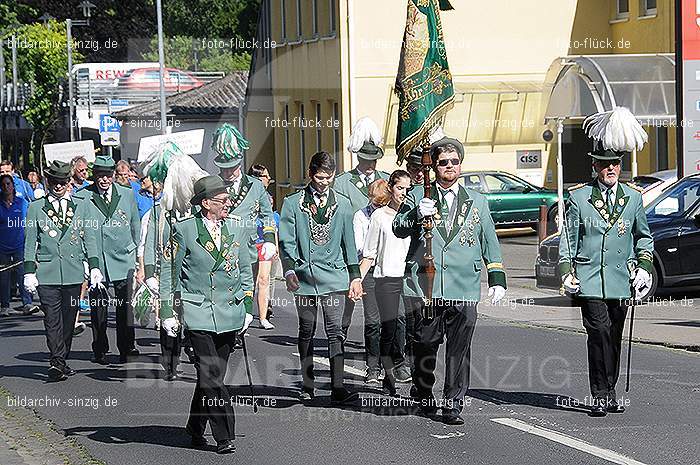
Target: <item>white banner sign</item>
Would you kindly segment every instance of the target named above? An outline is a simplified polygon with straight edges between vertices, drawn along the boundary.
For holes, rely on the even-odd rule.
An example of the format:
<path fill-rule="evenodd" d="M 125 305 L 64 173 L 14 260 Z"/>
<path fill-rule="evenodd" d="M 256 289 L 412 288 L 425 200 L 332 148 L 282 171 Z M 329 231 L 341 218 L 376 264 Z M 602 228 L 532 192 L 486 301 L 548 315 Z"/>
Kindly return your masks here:
<path fill-rule="evenodd" d="M 195 130 L 185 131 L 163 135 L 144 137 L 140 139 L 138 155 L 138 162 L 142 162 L 162 143 L 169 140 L 177 144 L 178 146 L 185 154 L 192 155 L 201 153 L 202 149 L 205 129 L 197 129 Z"/>
<path fill-rule="evenodd" d="M 94 144 L 92 140 L 82 140 L 84 141 L 66 142 L 62 143 L 46 144 L 43 146 L 47 165 L 48 164 L 55 160 L 66 162 L 70 162 L 74 157 L 79 156 L 85 157 L 88 162 L 95 162 L 95 157 Z"/>

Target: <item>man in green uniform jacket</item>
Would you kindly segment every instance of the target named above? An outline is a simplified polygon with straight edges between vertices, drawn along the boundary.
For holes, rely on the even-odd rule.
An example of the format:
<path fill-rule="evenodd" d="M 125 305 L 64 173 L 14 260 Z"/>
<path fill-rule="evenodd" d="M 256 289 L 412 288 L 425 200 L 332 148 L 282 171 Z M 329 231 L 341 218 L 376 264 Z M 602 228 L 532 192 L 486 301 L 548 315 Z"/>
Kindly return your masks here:
<path fill-rule="evenodd" d="M 394 222 L 393 230 L 398 238 L 411 237 L 411 250 L 409 254 L 407 268 L 415 267 L 411 262 L 425 255 L 422 219 L 432 216 L 436 224 L 432 245 L 436 271 L 433 285 L 432 300 L 415 322 L 414 367 L 413 383 L 423 411 L 431 417 L 436 413 L 436 404 L 432 392 L 438 348 L 446 336 L 447 342 L 445 358 L 446 372 L 442 418 L 447 424 L 463 424 L 460 414 L 470 378 L 471 341 L 477 317 L 476 308 L 481 296 L 480 278 L 483 259 L 488 272 L 489 293 L 494 304 L 505 295 L 506 278 L 502 263 L 500 248 L 486 198 L 479 193 L 465 189 L 458 182 L 464 151 L 462 144 L 457 140 L 445 137 L 432 145 L 431 154 L 436 181 L 432 183 L 431 198 L 424 198 L 424 187 L 417 185 L 410 191 Z M 423 297 L 427 278 L 421 267 L 417 269 L 417 282 L 412 284 L 413 289 Z"/>
<path fill-rule="evenodd" d="M 314 347 L 313 340 L 317 322 L 318 306 L 322 308 L 331 368 L 332 402 L 345 403 L 357 400 L 358 395 L 347 390 L 344 386 L 344 346 L 345 336 L 342 330 L 342 313 L 347 292 L 349 298 L 355 300 L 361 298 L 362 288 L 352 225 L 352 210 L 349 200 L 330 188 L 335 172 L 335 161 L 327 152 L 318 152 L 311 158 L 308 175 L 311 181 L 304 189 L 286 197 L 282 206 L 280 226 L 280 249 L 283 268 L 288 290 L 294 293 L 299 322 L 298 348 L 300 355 L 303 383 L 300 399 L 305 401 L 314 398 L 314 382 L 313 363 Z"/>
<path fill-rule="evenodd" d="M 71 197 L 70 180 L 70 164 L 54 160 L 45 171 L 48 195 L 31 203 L 26 217 L 25 266 L 24 286 L 31 293 L 37 290 L 43 307 L 47 344 L 50 354 L 49 378 L 53 381 L 63 380 L 76 373 L 66 362 L 71 349 L 74 324 L 79 307 L 80 291 L 84 276 L 83 263 L 86 259 L 80 228 L 74 222 L 76 205 Z"/>
<path fill-rule="evenodd" d="M 117 344 L 120 355 L 119 361 L 124 364 L 129 356 L 139 355 L 139 351 L 134 346 L 133 312 L 131 304 L 133 277 L 136 264 L 136 251 L 140 236 L 140 217 L 133 190 L 114 183 L 114 160 L 108 156 L 97 156 L 93 168 L 94 183 L 76 192 L 74 197 L 79 200 L 77 217 L 81 220 L 90 273 L 90 299 L 94 362 L 100 364 L 106 364 L 105 355 L 109 350 L 107 334 L 107 313 L 109 300 L 105 291 L 110 284 L 114 286 L 116 302 Z"/>
<path fill-rule="evenodd" d="M 252 261 L 246 228 L 229 216 L 230 198 L 227 193 L 228 185 L 217 176 L 206 176 L 195 183 L 192 205 L 200 205 L 201 209 L 194 216 L 175 223 L 172 241 L 167 244 L 162 253 L 160 288 L 162 326 L 171 337 L 177 336 L 180 318 L 186 324 L 196 357 L 197 382 L 190 408 L 190 415 L 186 429 L 196 447 L 205 445 L 204 433 L 209 420 L 217 446 L 217 452 L 221 454 L 234 452 L 235 420 L 232 402 L 235 398 L 224 384 L 228 359 L 234 344 L 236 333 L 245 331 L 252 320 Z M 181 308 L 178 315 L 173 308 Z"/>

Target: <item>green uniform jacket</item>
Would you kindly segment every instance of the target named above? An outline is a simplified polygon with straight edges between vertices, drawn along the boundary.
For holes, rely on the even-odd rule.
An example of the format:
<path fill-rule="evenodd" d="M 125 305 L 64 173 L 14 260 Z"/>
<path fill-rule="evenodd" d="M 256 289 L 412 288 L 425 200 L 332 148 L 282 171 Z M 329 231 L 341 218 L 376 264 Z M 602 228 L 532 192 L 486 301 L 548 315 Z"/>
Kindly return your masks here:
<path fill-rule="evenodd" d="M 622 183 L 618 183 L 614 210 L 610 212 L 602 196 L 597 180 L 571 189 L 566 212 L 566 228 L 560 239 L 559 256 L 560 272 L 564 275 L 573 269 L 581 287 L 580 297 L 611 299 L 626 298 L 631 297 L 630 272 L 627 265 L 633 266 L 635 262 L 640 267 L 651 273 L 652 269 L 653 239 L 649 229 L 640 193 L 635 189 Z"/>
<path fill-rule="evenodd" d="M 161 240 L 156 246 L 156 238 L 157 228 L 160 229 L 161 213 L 160 203 L 158 203 L 145 214 L 149 216 L 147 225 L 143 256 L 144 258 L 144 273 L 146 278 L 154 276 L 157 262 L 157 257 L 161 256 L 163 243 L 169 240 L 167 237 L 165 241 Z M 162 230 L 169 233 L 169 229 L 166 223 Z M 167 219 L 163 219 L 167 224 Z"/>
<path fill-rule="evenodd" d="M 300 295 L 321 295 L 348 290 L 350 281 L 360 276 L 353 230 L 353 211 L 349 200 L 330 188 L 326 208 L 318 208 L 314 201 L 311 188 L 308 186 L 302 190 L 287 196 L 284 200 L 281 213 L 279 237 L 280 251 L 284 272 L 295 271 L 301 287 L 294 293 Z"/>
<path fill-rule="evenodd" d="M 432 248 L 436 271 L 433 283 L 432 298 L 459 301 L 479 302 L 481 295 L 480 278 L 483 260 L 487 268 L 489 286 L 500 285 L 506 288 L 506 278 L 502 262 L 500 247 L 486 198 L 481 194 L 460 186 L 456 200 L 457 204 L 453 220 L 453 227 L 448 235 L 443 219 L 436 217 L 433 231 Z M 398 238 L 411 237 L 411 246 L 407 260 L 407 270 L 414 269 L 412 288 L 417 295 L 424 297 L 426 278 L 422 265 L 422 258 L 425 252 L 422 222 L 417 220 L 417 205 L 424 195 L 424 186 L 413 186 L 393 223 L 393 231 Z M 431 192 L 431 197 L 440 205 L 437 189 L 433 181 Z"/>
<path fill-rule="evenodd" d="M 342 194 L 350 199 L 353 213 L 367 206 L 369 202 L 368 195 L 368 187 L 361 180 L 359 171 L 355 168 L 347 172 L 342 173 L 335 178 L 333 189 L 337 192 Z M 375 180 L 380 178 L 385 179 L 389 179 L 389 174 L 382 171 L 375 171 Z"/>
<path fill-rule="evenodd" d="M 257 239 L 257 221 L 259 217 L 263 225 L 263 235 L 265 242 L 275 243 L 275 237 L 276 225 L 274 219 L 269 195 L 265 188 L 260 180 L 254 177 L 242 174 L 238 193 L 228 190 L 232 200 L 232 204 L 229 215 L 234 219 L 240 219 L 248 232 L 250 239 L 249 244 L 251 245 L 255 243 Z"/>
<path fill-rule="evenodd" d="M 246 311 L 244 301 L 246 295 L 252 296 L 253 289 L 252 270 L 253 257 L 247 244 L 247 233 L 241 222 L 228 218 L 224 222 L 221 233 L 221 250 L 217 249 L 204 223 L 200 211 L 193 216 L 178 222 L 174 226 L 173 241 L 163 249 L 161 267 L 160 291 L 161 303 L 160 318 L 165 319 L 173 315 L 173 296 L 175 292 L 181 292 L 182 310 L 182 317 L 188 329 L 207 331 L 218 333 L 240 330 L 243 326 Z M 168 230 L 166 226 L 164 236 L 169 237 Z"/>
<path fill-rule="evenodd" d="M 107 280 L 113 281 L 126 279 L 130 270 L 135 270 L 136 256 L 136 250 L 140 237 L 140 217 L 133 190 L 113 183 L 111 201 L 108 205 L 99 194 L 95 182 L 89 186 L 76 192 L 75 197 L 78 201 L 77 215 L 80 220 L 84 235 L 84 240 L 90 269 L 99 268 Z"/>
<path fill-rule="evenodd" d="M 50 201 L 46 197 L 33 201 L 29 206 L 26 219 L 25 259 L 24 266 L 25 274 L 36 273 L 40 285 L 69 285 L 82 284 L 84 277 L 84 270 L 83 263 L 86 259 L 81 231 L 75 220 L 76 205 L 71 199 L 68 203 L 65 222 L 61 219 L 61 215 L 55 211 Z"/>

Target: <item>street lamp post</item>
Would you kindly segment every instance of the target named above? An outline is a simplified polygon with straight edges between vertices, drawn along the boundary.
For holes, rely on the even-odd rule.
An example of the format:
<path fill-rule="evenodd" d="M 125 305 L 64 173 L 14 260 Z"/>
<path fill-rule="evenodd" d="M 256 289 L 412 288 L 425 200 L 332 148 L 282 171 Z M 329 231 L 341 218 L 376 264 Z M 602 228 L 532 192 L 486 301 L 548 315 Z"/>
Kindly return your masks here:
<path fill-rule="evenodd" d="M 162 18 L 162 4 L 161 0 L 156 0 L 157 15 L 158 37 L 159 65 L 160 80 L 159 85 L 160 110 L 161 130 L 161 134 L 167 134 L 166 107 L 165 92 L 164 81 L 165 77 L 164 56 L 163 31 Z"/>

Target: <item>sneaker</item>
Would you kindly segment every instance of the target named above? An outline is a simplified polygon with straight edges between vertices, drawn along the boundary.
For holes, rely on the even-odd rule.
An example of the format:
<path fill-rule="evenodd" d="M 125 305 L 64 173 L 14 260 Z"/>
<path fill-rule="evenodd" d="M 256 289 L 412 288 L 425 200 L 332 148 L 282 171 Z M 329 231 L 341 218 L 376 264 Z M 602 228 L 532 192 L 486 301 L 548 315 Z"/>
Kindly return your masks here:
<path fill-rule="evenodd" d="M 21 311 L 23 315 L 30 315 L 35 313 L 39 311 L 40 310 L 39 306 L 32 304 L 28 304 L 23 306 Z"/>
<path fill-rule="evenodd" d="M 365 378 L 365 383 L 368 384 L 379 384 L 381 370 L 376 368 L 370 368 L 368 367 L 366 371 Z"/>
<path fill-rule="evenodd" d="M 275 326 L 266 319 L 260 319 L 259 323 L 261 328 L 265 329 L 266 330 L 271 330 L 275 328 Z"/>
<path fill-rule="evenodd" d="M 405 366 L 400 366 L 394 369 L 394 375 L 397 382 L 403 383 L 407 383 L 412 381 L 411 371 Z"/>
<path fill-rule="evenodd" d="M 77 336 L 81 334 L 85 329 L 86 327 L 85 323 L 81 322 L 79 322 L 74 326 L 73 335 L 73 336 Z"/>
<path fill-rule="evenodd" d="M 7 307 L 3 307 L 1 308 L 0 309 L 0 317 L 5 317 L 10 315 L 10 309 Z"/>

